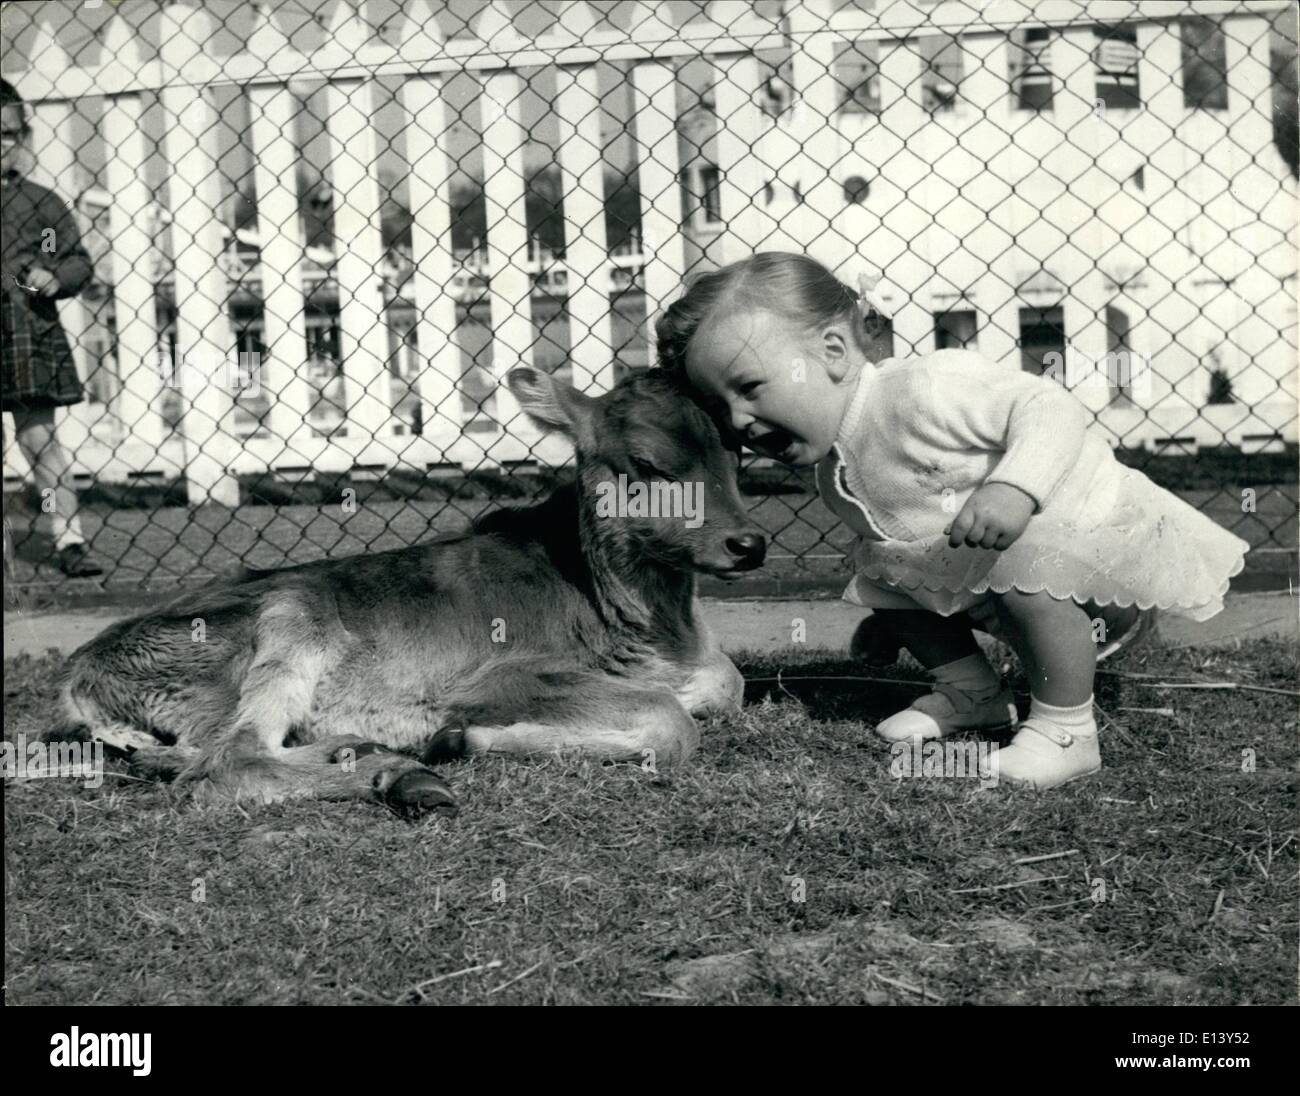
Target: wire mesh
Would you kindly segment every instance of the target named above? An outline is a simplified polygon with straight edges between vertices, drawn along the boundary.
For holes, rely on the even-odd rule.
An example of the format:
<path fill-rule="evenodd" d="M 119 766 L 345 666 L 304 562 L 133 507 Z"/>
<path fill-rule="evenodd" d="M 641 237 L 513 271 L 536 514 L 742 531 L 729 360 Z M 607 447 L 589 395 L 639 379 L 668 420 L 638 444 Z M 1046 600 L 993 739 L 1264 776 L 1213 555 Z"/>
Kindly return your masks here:
<path fill-rule="evenodd" d="M 61 582 L 59 550 L 83 540 L 111 583 L 175 581 L 402 544 L 458 527 L 501 498 L 528 498 L 562 477 L 571 452 L 528 424 L 499 380 L 517 364 L 570 372 L 576 385 L 595 394 L 652 363 L 651 324 L 691 275 L 762 249 L 808 252 L 850 282 L 866 267 L 884 271 L 881 293 L 891 315 L 874 351 L 878 358 L 969 347 L 1009 367 L 1048 373 L 1077 393 L 1117 453 L 1255 544 L 1288 560 L 1296 547 L 1296 39 L 1294 7 L 1280 2 L 1144 3 L 779 0 L 697 2 L 218 0 L 202 5 L 47 0 L 2 6 L 5 76 L 25 102 L 22 130 L 5 143 L 5 530 L 11 583 Z M 809 474 L 747 456 L 741 480 L 773 542 L 768 573 L 811 576 L 840 569 L 849 541 L 818 500 Z"/>

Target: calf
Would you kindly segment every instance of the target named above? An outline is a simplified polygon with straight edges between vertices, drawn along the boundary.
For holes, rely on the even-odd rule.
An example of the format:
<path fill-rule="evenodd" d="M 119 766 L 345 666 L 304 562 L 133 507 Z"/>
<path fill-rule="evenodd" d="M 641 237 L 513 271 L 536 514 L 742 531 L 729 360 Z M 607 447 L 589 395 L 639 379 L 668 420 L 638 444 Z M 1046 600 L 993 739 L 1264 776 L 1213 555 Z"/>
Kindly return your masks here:
<path fill-rule="evenodd" d="M 571 749 L 598 758 L 680 762 L 700 741 L 693 715 L 737 707 L 744 682 L 699 618 L 695 572 L 729 577 L 762 564 L 766 541 L 750 521 L 737 491 L 734 456 L 725 450 L 715 427 L 670 377 L 654 372 L 635 375 L 597 399 L 532 369 L 516 369 L 507 380 L 522 407 L 539 425 L 567 433 L 576 447 L 577 479 L 536 506 L 491 512 L 467 532 L 409 548 L 248 574 L 241 580 L 182 595 L 160 610 L 115 625 L 71 655 L 60 697 L 70 723 L 54 736 L 90 735 L 127 752 L 138 771 L 191 783 L 196 792 L 273 801 L 288 797 L 377 798 L 402 811 L 455 810 L 455 797 L 427 765 L 469 753 L 542 754 Z M 652 491 L 661 502 L 695 497 L 695 513 L 645 513 L 634 501 Z"/>

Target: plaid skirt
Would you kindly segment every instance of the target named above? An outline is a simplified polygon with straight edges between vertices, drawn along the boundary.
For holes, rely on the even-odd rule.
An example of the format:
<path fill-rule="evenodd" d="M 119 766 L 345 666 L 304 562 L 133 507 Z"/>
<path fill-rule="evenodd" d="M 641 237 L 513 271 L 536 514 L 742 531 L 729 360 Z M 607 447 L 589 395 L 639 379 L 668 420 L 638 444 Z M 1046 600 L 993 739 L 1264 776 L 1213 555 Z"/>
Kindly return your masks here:
<path fill-rule="evenodd" d="M 11 286 L 0 290 L 0 400 L 5 411 L 26 410 L 80 403 L 85 396 L 66 335 L 59 320 L 55 301 L 45 298 L 38 303 L 21 290 Z"/>

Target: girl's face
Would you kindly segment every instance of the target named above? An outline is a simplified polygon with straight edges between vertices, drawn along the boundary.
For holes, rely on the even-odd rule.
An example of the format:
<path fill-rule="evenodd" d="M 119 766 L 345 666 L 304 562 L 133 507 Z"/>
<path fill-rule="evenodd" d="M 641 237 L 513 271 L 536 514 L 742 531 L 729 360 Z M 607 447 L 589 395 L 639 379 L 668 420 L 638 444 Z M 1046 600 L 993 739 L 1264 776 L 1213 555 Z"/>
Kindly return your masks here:
<path fill-rule="evenodd" d="M 21 170 L 26 141 L 25 121 L 22 108 L 15 104 L 7 104 L 0 108 L 0 173 L 7 172 L 12 169 Z"/>
<path fill-rule="evenodd" d="M 801 329 L 772 312 L 739 310 L 700 330 L 690 342 L 685 369 L 691 384 L 721 413 L 749 447 L 793 466 L 812 465 L 825 458 L 833 445 L 860 369 L 869 364 L 845 324 L 832 324 L 820 332 Z"/>

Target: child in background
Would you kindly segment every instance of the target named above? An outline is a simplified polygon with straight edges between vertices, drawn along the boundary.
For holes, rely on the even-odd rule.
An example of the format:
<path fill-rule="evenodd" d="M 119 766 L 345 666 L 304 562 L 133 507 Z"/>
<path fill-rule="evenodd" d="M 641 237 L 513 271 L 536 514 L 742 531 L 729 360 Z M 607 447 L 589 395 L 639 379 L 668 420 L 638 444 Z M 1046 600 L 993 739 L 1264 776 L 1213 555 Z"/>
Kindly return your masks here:
<path fill-rule="evenodd" d="M 55 300 L 75 296 L 92 277 L 92 263 L 82 247 L 74 216 L 53 192 L 26 179 L 31 163 L 27 142 L 30 131 L 22 100 L 8 83 L 0 80 L 0 277 L 0 394 L 3 410 L 13 414 L 18 445 L 31 467 L 38 491 L 53 493 L 52 525 L 59 568 L 70 577 L 89 577 L 103 573 L 90 557 L 76 512 L 78 504 L 71 483 L 71 461 L 55 434 L 55 408 L 83 400 L 82 386 L 57 311 Z"/>
<path fill-rule="evenodd" d="M 934 691 L 878 725 L 878 733 L 892 742 L 1008 726 L 1017 718 L 1011 693 L 975 642 L 966 612 L 997 613 L 1028 675 L 1032 707 L 1011 743 L 997 754 L 1000 780 L 1046 789 L 1099 770 L 1100 756 L 1092 699 L 1096 657 L 1092 624 L 1104 607 L 1161 608 L 1200 621 L 1219 613 L 1230 578 L 1241 570 L 1247 544 L 1116 459 L 1104 440 L 1085 429 L 1090 413 L 1055 381 L 997 365 L 968 350 L 945 350 L 910 359 L 869 360 L 867 321 L 874 304 L 868 284 L 858 293 L 803 254 L 763 253 L 698 278 L 656 324 L 660 365 L 682 372 L 715 414 L 752 448 L 793 466 L 815 465 L 819 493 L 835 515 L 860 534 L 846 600 L 875 609 L 934 678 Z"/>

